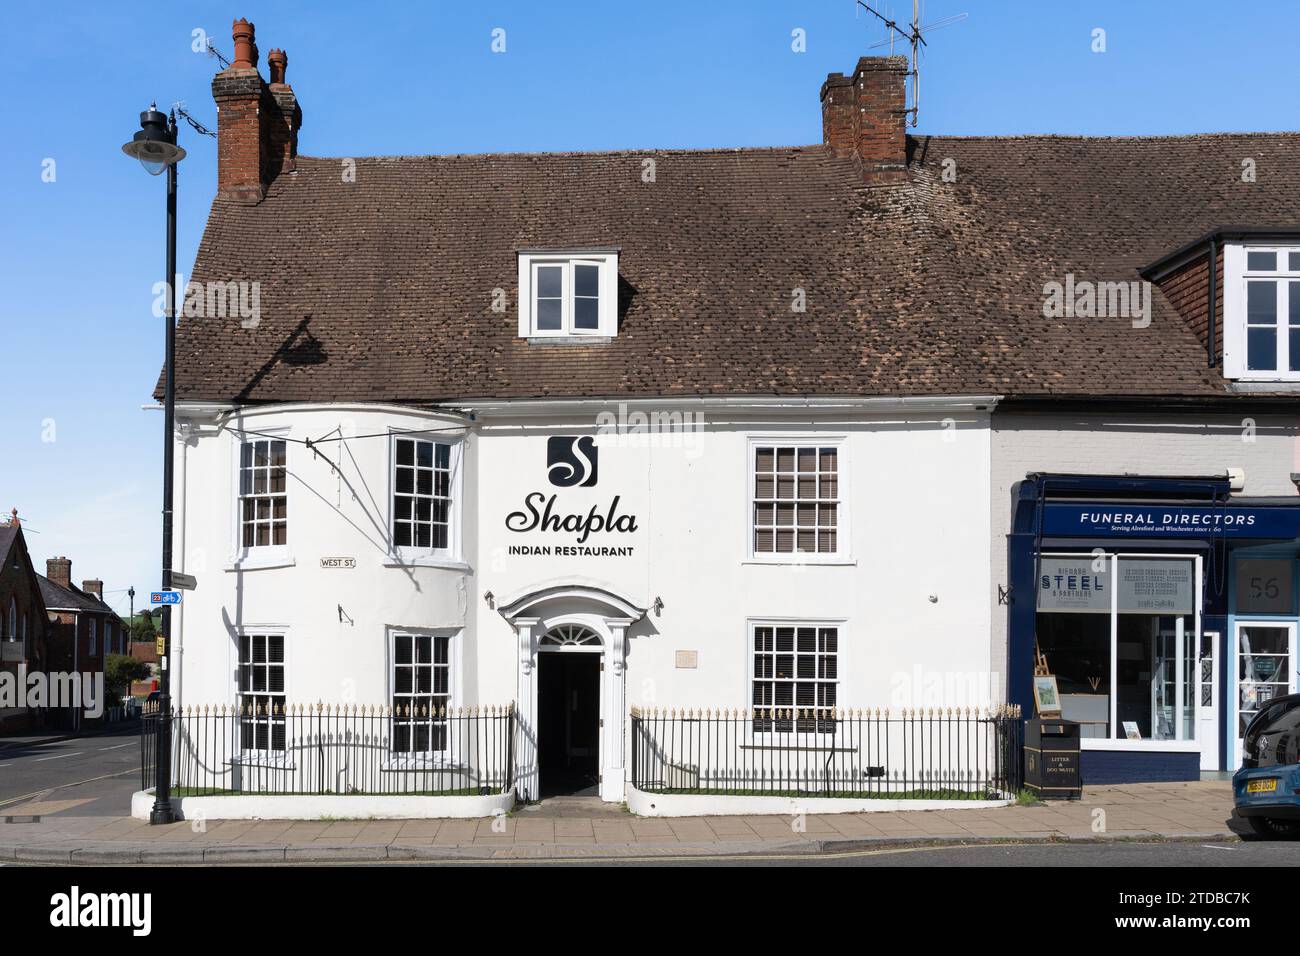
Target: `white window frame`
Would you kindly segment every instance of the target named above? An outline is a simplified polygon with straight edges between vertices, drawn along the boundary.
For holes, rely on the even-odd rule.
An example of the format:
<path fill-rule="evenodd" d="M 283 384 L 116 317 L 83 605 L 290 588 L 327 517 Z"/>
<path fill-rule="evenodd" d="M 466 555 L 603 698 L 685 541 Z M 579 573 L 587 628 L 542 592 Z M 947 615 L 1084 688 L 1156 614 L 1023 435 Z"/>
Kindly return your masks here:
<path fill-rule="evenodd" d="M 458 628 L 434 627 L 415 627 L 391 625 L 385 628 L 385 707 L 392 709 L 396 687 L 395 676 L 396 659 L 395 648 L 396 637 L 402 635 L 448 638 L 448 710 L 461 707 L 463 698 L 461 657 L 462 630 Z M 389 741 L 388 753 L 384 756 L 381 766 L 384 771 L 402 771 L 416 769 L 456 768 L 464 763 L 455 752 L 456 744 L 455 735 L 449 732 L 445 749 L 420 752 L 396 752 L 392 750 L 393 739 Z M 395 733 L 390 723 L 389 733 Z"/>
<path fill-rule="evenodd" d="M 231 504 L 231 545 L 230 560 L 225 571 L 241 571 L 291 566 L 295 563 L 292 550 L 295 497 L 292 491 L 293 468 L 292 451 L 294 443 L 289 439 L 291 428 L 283 427 L 257 428 L 258 435 L 246 434 L 231 430 L 231 483 L 229 497 Z M 241 465 L 242 447 L 245 441 L 269 440 L 286 441 L 286 482 L 285 486 L 286 512 L 286 544 L 248 547 L 243 546 L 242 529 Z"/>
<path fill-rule="evenodd" d="M 851 550 L 850 497 L 850 468 L 847 437 L 843 434 L 814 436 L 806 435 L 755 435 L 748 436 L 744 483 L 744 525 L 746 540 L 744 554 L 746 563 L 784 565 L 849 565 L 855 563 Z M 757 448 L 767 446 L 815 447 L 819 448 L 832 447 L 836 449 L 838 482 L 836 552 L 759 552 L 755 550 L 755 476 Z"/>
<path fill-rule="evenodd" d="M 18 616 L 16 600 L 12 595 L 10 605 L 8 620 L 8 629 L 7 640 L 12 643 L 18 641 Z"/>
<path fill-rule="evenodd" d="M 1224 245 L 1223 360 L 1225 377 L 1245 382 L 1267 382 L 1300 381 L 1300 370 L 1290 371 L 1289 321 L 1290 282 L 1300 282 L 1300 270 L 1290 269 L 1290 254 L 1300 254 L 1300 244 L 1254 243 L 1237 243 Z M 1277 282 L 1277 370 L 1251 370 L 1247 368 L 1247 282 L 1255 279 L 1271 280 Z M 1267 272 L 1247 272 L 1248 252 L 1277 252 L 1279 269 Z"/>
<path fill-rule="evenodd" d="M 1230 631 L 1232 638 L 1228 660 L 1231 671 L 1229 679 L 1228 724 L 1228 754 L 1230 767 L 1239 767 L 1242 759 L 1241 746 L 1243 735 L 1240 727 L 1241 707 L 1241 633 L 1243 628 L 1254 627 L 1268 627 L 1286 629 L 1290 648 L 1289 661 L 1290 667 L 1286 682 L 1278 681 L 1268 683 L 1287 683 L 1286 693 L 1293 693 L 1300 682 L 1300 648 L 1296 647 L 1300 635 L 1300 627 L 1295 618 L 1284 615 L 1248 615 L 1233 615 Z M 1261 702 L 1254 712 L 1259 713 L 1268 702 Z M 1256 655 L 1251 656 L 1274 656 L 1265 654 Z"/>
<path fill-rule="evenodd" d="M 618 252 L 614 250 L 550 250 L 544 251 L 522 251 L 518 253 L 518 336 L 530 339 L 561 339 L 608 338 L 617 335 Z M 558 265 L 563 267 L 561 328 L 557 330 L 542 330 L 537 327 L 535 303 L 535 274 L 538 266 Z M 600 270 L 598 287 L 599 299 L 597 329 L 576 329 L 573 323 L 573 267 L 580 264 L 597 266 Z"/>
<path fill-rule="evenodd" d="M 1103 550 L 1099 552 L 1076 552 L 1051 550 L 1041 552 L 1043 558 L 1070 558 L 1090 561 L 1105 557 L 1111 582 L 1118 581 L 1118 561 L 1122 559 L 1176 559 L 1192 561 L 1196 591 L 1193 601 L 1193 632 L 1184 634 L 1184 658 L 1192 653 L 1192 678 L 1185 692 L 1193 694 L 1192 737 L 1169 740 L 1151 739 L 1130 740 L 1116 735 L 1119 730 L 1117 681 L 1118 677 L 1118 587 L 1111 586 L 1109 616 L 1109 652 L 1110 658 L 1108 716 L 1111 736 L 1104 738 L 1081 737 L 1081 748 L 1085 750 L 1120 751 L 1150 751 L 1199 752 L 1201 748 L 1199 723 L 1194 705 L 1199 688 L 1199 669 L 1201 638 L 1203 629 L 1202 610 L 1204 585 L 1203 576 L 1203 558 L 1201 554 L 1175 551 L 1151 553 Z M 1176 728 L 1181 728 L 1181 714 L 1177 714 Z"/>
<path fill-rule="evenodd" d="M 843 712 L 846 706 L 840 695 L 846 684 L 844 677 L 848 649 L 846 619 L 769 617 L 747 618 L 745 630 L 746 678 L 744 706 L 751 714 L 760 707 L 753 702 L 754 682 L 759 679 L 755 672 L 755 631 L 759 628 L 833 628 L 837 631 L 836 670 L 837 675 L 833 682 L 836 686 L 836 703 L 833 707 Z M 831 743 L 843 735 L 818 731 L 797 732 L 767 731 L 756 731 L 751 720 L 750 740 L 757 745 L 771 745 L 780 741 L 793 742 L 796 737 L 800 740 L 819 740 Z M 823 684 L 830 681 L 820 678 L 812 679 Z"/>
<path fill-rule="evenodd" d="M 462 567 L 462 522 L 464 487 L 463 469 L 464 455 L 464 436 L 460 434 L 447 434 L 439 432 L 417 432 L 392 426 L 389 430 L 386 501 L 386 532 L 389 551 L 389 563 L 398 566 L 447 566 Z M 409 439 L 450 445 L 449 460 L 450 477 L 449 486 L 450 504 L 448 518 L 448 544 L 446 548 L 403 546 L 396 545 L 395 522 L 395 508 L 397 453 L 397 439 Z"/>
<path fill-rule="evenodd" d="M 281 625 L 256 626 L 249 625 L 240 628 L 235 632 L 232 693 L 237 721 L 241 722 L 235 729 L 235 752 L 231 760 L 246 766 L 254 765 L 271 766 L 281 769 L 295 769 L 288 738 L 289 726 L 288 708 L 291 700 L 291 645 L 288 629 Z M 242 747 L 242 694 L 240 688 L 240 670 L 241 664 L 240 642 L 246 637 L 251 639 L 257 636 L 278 636 L 283 640 L 284 648 L 283 674 L 284 680 L 283 697 L 286 709 L 286 745 L 284 750 L 253 748 Z M 262 696 L 272 696 L 271 692 L 263 692 Z M 249 691 L 253 695 L 259 692 Z"/>

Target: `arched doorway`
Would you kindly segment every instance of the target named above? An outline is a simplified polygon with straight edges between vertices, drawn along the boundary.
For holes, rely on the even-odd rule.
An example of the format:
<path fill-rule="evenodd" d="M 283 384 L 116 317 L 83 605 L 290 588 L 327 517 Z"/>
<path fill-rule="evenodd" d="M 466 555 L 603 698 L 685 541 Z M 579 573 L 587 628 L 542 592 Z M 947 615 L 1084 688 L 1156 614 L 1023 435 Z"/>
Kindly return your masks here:
<path fill-rule="evenodd" d="M 517 710 L 521 726 L 516 759 L 516 790 L 522 799 L 534 800 L 546 792 L 598 792 L 602 800 L 617 802 L 624 800 L 626 699 L 623 679 L 628 628 L 643 617 L 646 611 L 609 589 L 592 585 L 556 584 L 538 587 L 502 602 L 497 609 L 514 629 L 518 664 Z M 542 779 L 543 765 L 549 771 L 545 784 Z"/>

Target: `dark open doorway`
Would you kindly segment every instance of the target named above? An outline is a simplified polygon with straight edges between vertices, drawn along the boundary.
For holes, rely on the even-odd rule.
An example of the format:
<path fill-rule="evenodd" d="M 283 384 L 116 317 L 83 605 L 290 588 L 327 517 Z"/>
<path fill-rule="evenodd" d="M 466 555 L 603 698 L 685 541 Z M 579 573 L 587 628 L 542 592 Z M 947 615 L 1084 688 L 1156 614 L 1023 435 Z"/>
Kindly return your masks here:
<path fill-rule="evenodd" d="M 596 654 L 555 652 L 538 654 L 538 729 L 540 788 L 542 797 L 579 794 L 598 794 L 599 777 L 600 675 L 600 656 Z"/>

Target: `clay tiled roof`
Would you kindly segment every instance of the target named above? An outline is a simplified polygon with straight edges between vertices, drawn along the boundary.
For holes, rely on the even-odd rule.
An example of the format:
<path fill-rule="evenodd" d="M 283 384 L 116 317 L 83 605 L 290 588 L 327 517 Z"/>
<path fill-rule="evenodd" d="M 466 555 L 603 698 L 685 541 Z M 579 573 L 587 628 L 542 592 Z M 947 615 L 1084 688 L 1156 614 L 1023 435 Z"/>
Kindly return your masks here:
<path fill-rule="evenodd" d="M 358 159 L 354 182 L 344 182 L 343 160 L 299 157 L 297 173 L 281 175 L 256 207 L 215 201 L 194 269 L 194 279 L 260 282 L 261 323 L 247 330 L 235 319 L 187 318 L 179 325 L 177 382 L 179 399 L 254 402 L 312 400 L 431 402 L 466 398 L 637 397 L 692 395 L 926 395 L 991 393 L 1015 396 L 1223 396 L 1227 388 L 1193 332 L 1156 289 L 1150 328 L 1134 329 L 1129 319 L 1044 318 L 1044 284 L 1071 274 L 1092 281 L 1138 281 L 1140 268 L 1225 223 L 1293 227 L 1300 221 L 1300 133 L 1150 138 L 919 138 L 911 140 L 907 180 L 899 186 L 866 187 L 851 160 L 833 158 L 820 146 L 761 149 Z M 516 249 L 620 246 L 620 332 L 612 342 L 582 346 L 532 345 L 516 336 Z M 1242 183 L 1242 159 L 1255 159 L 1256 182 Z M 495 289 L 506 290 L 508 311 L 492 312 Z M 791 311 L 795 288 L 805 290 L 806 312 Z M 655 159 L 654 183 L 642 181 L 643 159 Z"/>

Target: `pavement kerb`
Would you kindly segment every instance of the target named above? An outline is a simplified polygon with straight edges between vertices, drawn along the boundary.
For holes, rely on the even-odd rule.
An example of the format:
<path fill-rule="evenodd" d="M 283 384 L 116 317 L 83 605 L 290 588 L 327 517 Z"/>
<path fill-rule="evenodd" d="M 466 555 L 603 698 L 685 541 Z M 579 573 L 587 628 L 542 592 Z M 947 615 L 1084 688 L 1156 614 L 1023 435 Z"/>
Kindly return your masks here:
<path fill-rule="evenodd" d="M 0 848 L 0 859 L 20 863 L 89 865 L 102 864 L 226 864 L 384 862 L 522 860 L 594 860 L 636 857 L 665 859 L 716 856 L 831 854 L 890 849 L 959 846 L 1069 843 L 1084 844 L 1153 841 L 1185 842 L 1239 838 L 1226 830 L 1175 834 L 1138 831 L 1119 834 L 1068 835 L 1063 834 L 981 837 L 972 835 L 925 838 L 913 836 L 756 842 L 608 844 L 548 844 L 446 845 L 395 844 L 316 846 L 297 844 L 256 845 L 230 844 L 205 846 L 185 845 L 22 845 Z"/>
<path fill-rule="evenodd" d="M 1240 839 L 1238 834 L 1226 829 L 1221 831 L 1191 832 L 1171 834 L 1154 831 L 1129 831 L 1122 834 L 1037 834 L 994 836 L 893 837 L 832 839 L 815 841 L 816 852 L 829 854 L 855 852 L 883 848 L 1040 844 L 1098 844 L 1159 841 L 1164 842 L 1192 842 L 1206 840 Z"/>

